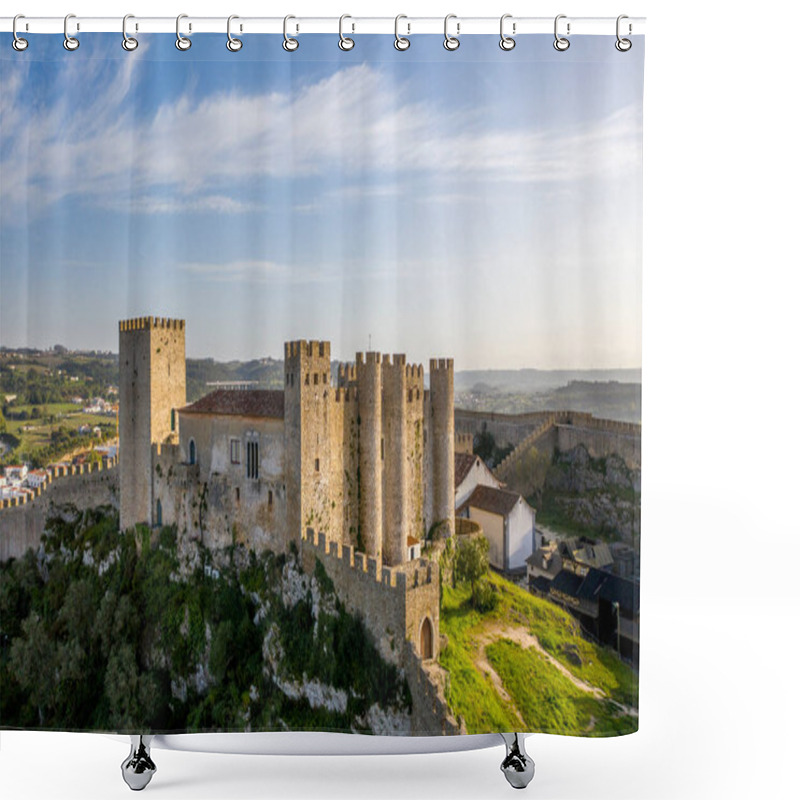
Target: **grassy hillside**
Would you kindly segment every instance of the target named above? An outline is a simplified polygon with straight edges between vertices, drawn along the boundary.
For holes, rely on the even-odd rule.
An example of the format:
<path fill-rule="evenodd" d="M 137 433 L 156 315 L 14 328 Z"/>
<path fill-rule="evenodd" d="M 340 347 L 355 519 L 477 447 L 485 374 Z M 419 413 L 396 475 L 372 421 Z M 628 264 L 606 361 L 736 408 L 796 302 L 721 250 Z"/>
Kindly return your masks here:
<path fill-rule="evenodd" d="M 638 727 L 638 692 L 636 675 L 613 652 L 584 640 L 577 623 L 569 614 L 548 601 L 537 598 L 493 573 L 489 579 L 498 594 L 498 603 L 493 611 L 483 614 L 471 608 L 469 586 L 444 587 L 440 628 L 449 640 L 439 659 L 449 673 L 447 700 L 454 714 L 463 717 L 469 733 L 517 730 L 602 736 L 634 732 Z"/>

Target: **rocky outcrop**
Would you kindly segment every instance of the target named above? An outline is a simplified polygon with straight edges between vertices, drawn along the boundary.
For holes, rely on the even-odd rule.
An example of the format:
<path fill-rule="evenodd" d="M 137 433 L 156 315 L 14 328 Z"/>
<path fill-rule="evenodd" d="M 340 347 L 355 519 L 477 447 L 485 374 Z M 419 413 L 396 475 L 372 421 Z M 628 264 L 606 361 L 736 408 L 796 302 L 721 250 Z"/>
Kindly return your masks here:
<path fill-rule="evenodd" d="M 602 458 L 592 458 L 582 444 L 566 452 L 557 452 L 545 481 L 543 505 L 551 515 L 555 513 L 562 519 L 590 533 L 600 534 L 632 543 L 640 534 L 640 508 L 641 470 L 629 468 L 621 457 L 612 455 Z"/>

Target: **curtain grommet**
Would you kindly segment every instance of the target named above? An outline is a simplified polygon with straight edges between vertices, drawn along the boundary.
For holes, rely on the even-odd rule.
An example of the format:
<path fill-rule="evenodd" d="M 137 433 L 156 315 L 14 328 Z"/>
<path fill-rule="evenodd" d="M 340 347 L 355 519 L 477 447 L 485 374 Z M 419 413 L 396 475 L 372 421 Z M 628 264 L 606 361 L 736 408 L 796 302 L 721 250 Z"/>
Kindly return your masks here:
<path fill-rule="evenodd" d="M 628 52 L 632 47 L 632 43 L 630 39 L 622 37 L 620 32 L 621 26 L 621 20 L 630 18 L 626 15 L 621 15 L 617 18 L 616 25 L 616 37 L 615 48 L 620 52 Z M 632 28 L 629 22 L 629 36 L 631 32 Z"/>
<path fill-rule="evenodd" d="M 13 37 L 12 42 L 12 46 L 15 51 L 20 52 L 26 50 L 29 45 L 28 40 L 19 36 L 17 32 L 17 21 L 20 19 L 25 19 L 24 15 L 19 14 L 14 16 L 12 24 L 12 31 Z"/>
<path fill-rule="evenodd" d="M 500 19 L 500 36 L 499 47 L 504 51 L 508 52 L 514 49 L 516 45 L 516 40 L 511 36 L 505 34 L 504 29 L 504 24 L 506 19 L 512 19 L 512 14 L 503 14 Z M 512 33 L 515 33 L 516 24 L 512 22 Z"/>
<path fill-rule="evenodd" d="M 227 26 L 227 38 L 226 47 L 231 52 L 238 52 L 242 49 L 243 45 L 242 39 L 232 36 L 231 29 L 231 22 L 235 19 L 239 19 L 238 15 L 232 15 L 228 17 Z"/>
<path fill-rule="evenodd" d="M 296 17 L 292 15 L 288 15 L 284 17 L 283 30 L 283 34 L 284 40 L 282 44 L 283 49 L 288 52 L 293 52 L 297 50 L 299 46 L 299 39 L 288 36 L 288 22 L 292 19 L 296 19 Z"/>
<path fill-rule="evenodd" d="M 457 15 L 453 14 L 447 14 L 444 20 L 444 40 L 443 45 L 445 49 L 452 52 L 458 49 L 460 45 L 460 40 L 457 38 L 460 26 L 460 23 L 457 23 L 457 31 L 456 36 L 450 36 L 448 29 L 448 24 L 450 19 L 457 19 Z"/>
<path fill-rule="evenodd" d="M 338 45 L 341 50 L 345 51 L 349 51 L 353 49 L 355 45 L 354 39 L 344 36 L 343 29 L 343 24 L 345 19 L 352 19 L 351 15 L 345 14 L 339 18 L 339 40 Z"/>
<path fill-rule="evenodd" d="M 179 14 L 176 20 L 176 40 L 175 45 L 178 50 L 182 51 L 186 51 L 192 47 L 192 40 L 182 35 L 180 29 L 180 23 L 182 19 L 188 18 L 188 14 Z"/>
<path fill-rule="evenodd" d="M 561 36 L 558 29 L 560 19 L 567 19 L 567 15 L 560 14 L 555 17 L 554 26 L 554 35 L 555 39 L 553 45 L 556 50 L 560 52 L 564 52 L 570 48 L 570 41 L 567 37 L 570 33 L 571 24 L 567 21 L 567 36 Z"/>
<path fill-rule="evenodd" d="M 407 19 L 407 16 L 400 14 L 395 19 L 395 38 L 394 45 L 395 49 L 402 52 L 408 50 L 411 44 L 410 39 L 406 37 L 401 37 L 399 34 L 399 21 L 402 19 Z M 408 33 L 410 35 L 410 25 L 407 23 Z"/>
<path fill-rule="evenodd" d="M 128 35 L 127 32 L 127 20 L 135 18 L 133 14 L 127 14 L 123 17 L 122 26 L 122 40 L 121 45 L 123 49 L 129 52 L 132 52 L 138 48 L 139 43 L 137 39 Z"/>
<path fill-rule="evenodd" d="M 79 40 L 75 37 L 69 35 L 68 26 L 69 20 L 76 18 L 76 14 L 66 14 L 64 21 L 64 35 L 63 48 L 71 52 L 77 50 L 80 45 Z"/>

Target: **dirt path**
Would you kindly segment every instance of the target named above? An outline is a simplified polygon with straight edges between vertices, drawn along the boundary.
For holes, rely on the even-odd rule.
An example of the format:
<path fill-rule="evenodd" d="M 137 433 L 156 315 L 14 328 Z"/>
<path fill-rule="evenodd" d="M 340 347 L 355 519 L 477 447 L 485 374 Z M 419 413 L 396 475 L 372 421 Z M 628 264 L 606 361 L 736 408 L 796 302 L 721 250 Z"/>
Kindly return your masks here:
<path fill-rule="evenodd" d="M 602 690 L 589 684 L 577 677 L 566 667 L 543 648 L 538 639 L 525 628 L 520 626 L 512 627 L 495 622 L 483 628 L 476 638 L 479 648 L 475 664 L 488 674 L 500 696 L 519 714 L 517 709 L 505 688 L 500 677 L 492 667 L 486 655 L 486 645 L 499 639 L 507 639 L 519 645 L 524 649 L 533 648 L 578 689 L 600 700 L 606 700 L 627 715 L 638 717 L 638 709 L 626 705 L 612 699 Z M 594 719 L 589 729 L 594 728 Z"/>
<path fill-rule="evenodd" d="M 488 626 L 482 630 L 479 636 L 480 655 L 481 659 L 486 660 L 485 647 L 491 641 L 499 639 L 507 639 L 518 644 L 524 649 L 533 648 L 549 663 L 580 690 L 592 695 L 598 699 L 607 699 L 606 694 L 600 689 L 590 685 L 573 675 L 566 667 L 543 648 L 536 637 L 531 634 L 523 627 L 512 627 L 497 624 Z"/>

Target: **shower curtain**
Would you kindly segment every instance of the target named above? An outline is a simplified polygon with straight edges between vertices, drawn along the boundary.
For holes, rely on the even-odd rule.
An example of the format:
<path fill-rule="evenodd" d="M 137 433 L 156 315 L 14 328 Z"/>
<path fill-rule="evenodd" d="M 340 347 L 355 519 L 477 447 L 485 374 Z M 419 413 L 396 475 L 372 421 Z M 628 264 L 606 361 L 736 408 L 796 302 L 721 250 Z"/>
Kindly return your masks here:
<path fill-rule="evenodd" d="M 311 35 L 192 36 L 149 34 L 121 48 L 119 34 L 29 35 L 27 48 L 0 47 L 0 492 L 0 727 L 145 732 L 325 730 L 397 735 L 530 731 L 591 736 L 626 734 L 638 727 L 639 577 L 641 438 L 641 225 L 643 36 L 621 50 L 611 33 L 554 47 L 553 36 L 532 35 L 498 48 L 498 36 L 473 35 L 451 50 L 438 35 L 411 36 L 409 47 L 387 35 Z"/>

